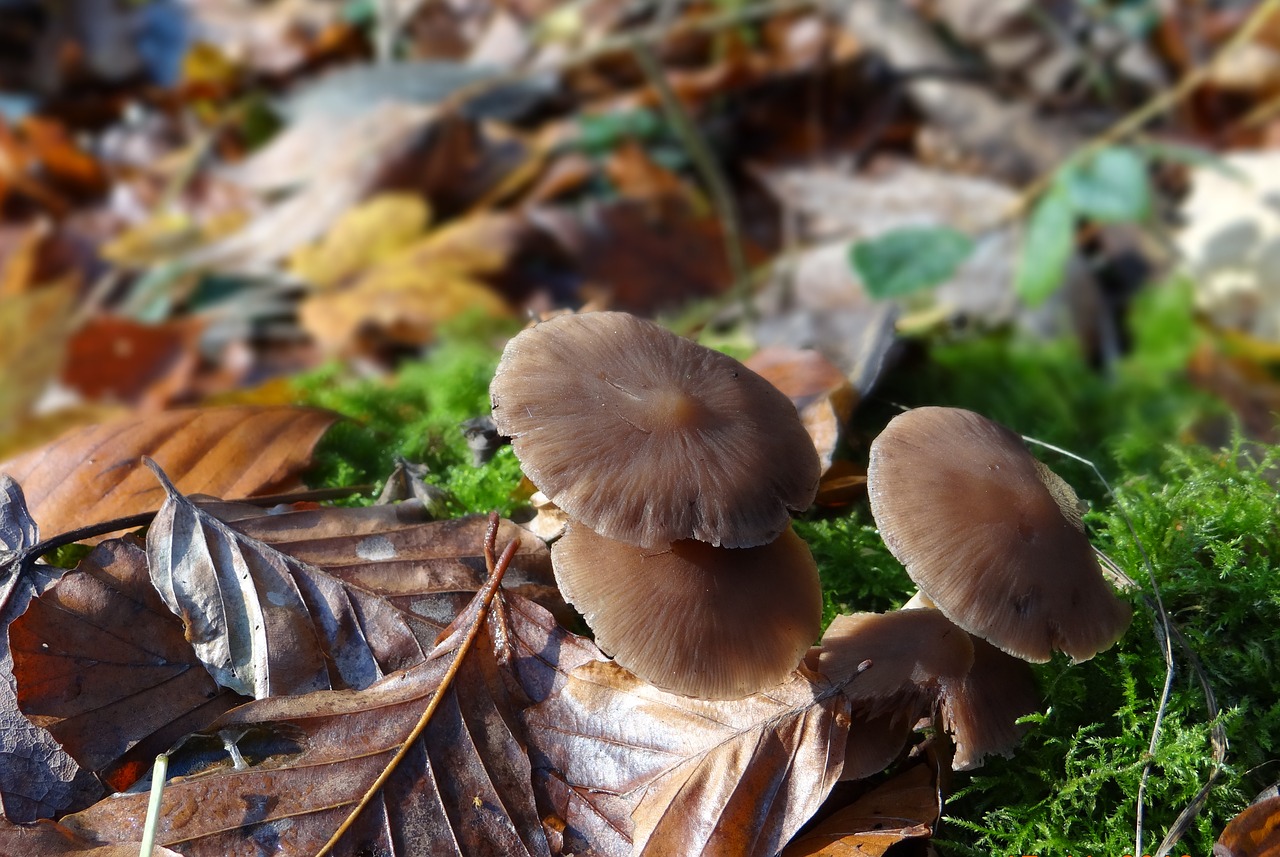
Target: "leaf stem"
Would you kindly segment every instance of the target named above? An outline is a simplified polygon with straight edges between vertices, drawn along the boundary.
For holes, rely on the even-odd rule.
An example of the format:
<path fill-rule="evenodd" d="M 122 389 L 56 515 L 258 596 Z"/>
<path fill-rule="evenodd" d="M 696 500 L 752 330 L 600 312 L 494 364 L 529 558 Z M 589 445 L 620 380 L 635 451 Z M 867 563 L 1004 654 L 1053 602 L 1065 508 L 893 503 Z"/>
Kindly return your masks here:
<path fill-rule="evenodd" d="M 496 511 L 491 513 L 484 546 L 484 552 L 489 579 L 480 599 L 476 614 L 449 667 L 426 708 L 400 748 L 346 819 L 314 857 L 324 857 L 329 854 L 341 838 L 378 793 L 421 737 L 463 662 L 485 622 L 486 616 L 504 575 L 520 543 L 518 538 L 512 540 L 495 561 L 495 545 L 499 519 Z"/>
<path fill-rule="evenodd" d="M 168 753 L 160 753 L 156 758 L 152 776 L 152 781 L 142 839 L 139 851 L 140 857 L 152 857 L 160 813 L 160 809 L 167 776 L 167 769 L 169 758 Z"/>

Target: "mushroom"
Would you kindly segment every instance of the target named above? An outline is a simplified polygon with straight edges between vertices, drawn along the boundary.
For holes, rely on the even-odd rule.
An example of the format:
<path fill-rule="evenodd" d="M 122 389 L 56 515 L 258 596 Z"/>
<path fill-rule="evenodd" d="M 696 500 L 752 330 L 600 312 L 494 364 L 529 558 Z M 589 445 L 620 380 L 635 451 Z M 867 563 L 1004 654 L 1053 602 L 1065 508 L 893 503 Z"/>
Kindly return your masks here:
<path fill-rule="evenodd" d="M 913 725 L 918 718 L 939 714 L 943 730 L 951 735 L 956 751 L 951 765 L 958 771 L 978 767 L 986 755 L 1011 753 L 1023 733 L 1016 720 L 1039 709 L 1040 699 L 1031 667 L 960 629 L 935 608 L 906 608 L 885 614 L 838 615 L 824 634 L 816 668 L 838 685 L 853 704 L 855 715 L 882 732 L 896 724 Z M 866 769 L 873 758 L 865 747 L 851 744 L 847 752 L 845 780 Z M 892 760 L 903 744 L 881 749 Z"/>
<path fill-rule="evenodd" d="M 789 511 L 806 509 L 813 501 L 820 471 L 817 453 L 789 398 L 739 362 L 624 312 L 596 312 L 555 317 L 523 331 L 507 344 L 490 388 L 494 422 L 509 437 L 527 475 L 556 505 L 603 536 L 637 546 L 664 548 L 677 540 L 693 538 L 719 547 L 742 548 L 767 544 L 789 527 Z"/>
<path fill-rule="evenodd" d="M 978 637 L 970 637 L 973 648 L 973 666 L 963 678 L 943 678 L 941 717 L 944 729 L 951 734 L 956 750 L 951 764 L 954 770 L 968 770 L 980 766 L 987 755 L 1011 756 L 1026 729 L 1017 723 L 1019 718 L 1041 709 L 1041 699 L 1030 664 L 1005 653 Z"/>
<path fill-rule="evenodd" d="M 953 623 L 1028 662 L 1046 662 L 1056 648 L 1080 662 L 1111 646 L 1126 630 L 1132 612 L 1107 584 L 1082 526 L 1079 500 L 1065 483 L 1029 454 L 1016 433 L 971 411 L 927 406 L 897 415 L 871 445 L 868 488 L 872 512 L 884 541 L 922 591 Z"/>
<path fill-rule="evenodd" d="M 658 687 L 688 696 L 718 699 L 740 698 L 781 682 L 794 670 L 820 631 L 822 601 L 817 569 L 806 544 L 788 528 L 778 538 L 764 546 L 742 549 L 722 549 L 694 540 L 681 540 L 661 549 L 639 548 L 604 537 L 575 521 L 551 550 L 555 574 L 565 599 L 580 611 L 593 631 L 598 645 L 621 665 Z"/>

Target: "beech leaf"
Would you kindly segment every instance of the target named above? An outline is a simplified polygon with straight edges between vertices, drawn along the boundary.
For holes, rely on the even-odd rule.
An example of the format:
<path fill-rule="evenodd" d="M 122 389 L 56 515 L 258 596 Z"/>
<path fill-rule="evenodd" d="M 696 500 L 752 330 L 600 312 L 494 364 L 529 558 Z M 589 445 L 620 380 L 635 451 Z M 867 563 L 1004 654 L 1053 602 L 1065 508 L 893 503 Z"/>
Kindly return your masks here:
<path fill-rule="evenodd" d="M 309 463 L 312 448 L 338 416 L 311 408 L 242 406 L 180 410 L 144 415 L 71 430 L 47 445 L 0 464 L 0 472 L 7 472 L 23 484 L 31 511 L 46 537 L 90 524 L 156 509 L 165 498 L 162 490 L 140 464 L 143 455 L 153 457 L 172 477 L 180 491 L 226 497 L 243 497 L 291 490 L 301 486 L 298 476 Z"/>
<path fill-rule="evenodd" d="M 153 464 L 168 495 L 148 533 L 147 548 L 150 577 L 168 608 L 183 620 L 186 637 L 207 669 L 222 686 L 254 698 L 340 687 L 365 687 L 386 673 L 419 662 L 424 654 L 411 630 L 396 610 L 382 598 L 351 585 L 235 530 L 183 497 Z"/>
<path fill-rule="evenodd" d="M 610 819 L 619 830 L 629 821 L 635 855 L 694 854 L 776 855 L 817 809 L 840 775 L 849 725 L 849 703 L 835 687 L 797 673 L 781 685 L 738 701 L 708 701 L 679 696 L 650 686 L 610 661 L 591 661 L 574 670 L 558 693 L 523 714 L 537 766 L 553 769 L 587 806 L 571 805 L 566 809 L 588 813 L 564 818 L 570 829 L 598 828 L 601 816 L 620 810 L 592 797 L 602 793 L 622 797 L 630 819 Z"/>
<path fill-rule="evenodd" d="M 14 683 L 0 680 L 0 797 L 4 817 L 12 821 L 28 821 L 56 815 L 85 806 L 102 795 L 102 787 L 87 771 L 83 771 L 47 730 L 29 721 L 20 711 Z M 47 567 L 35 565 L 24 566 L 30 548 L 38 542 L 38 528 L 28 512 L 21 487 L 9 475 L 0 473 L 0 674 L 12 676 L 13 668 L 9 634 L 5 632 L 14 619 L 25 611 L 32 596 L 50 581 L 51 576 L 44 573 Z M 21 852 L 9 852 L 0 846 L 0 854 Z"/>
<path fill-rule="evenodd" d="M 479 597 L 468 606 L 425 662 L 359 691 L 329 691 L 254 701 L 235 709 L 172 755 L 156 840 L 179 848 L 188 856 L 239 853 L 314 854 L 342 822 L 398 749 L 434 693 L 478 611 Z M 530 648 L 559 635 L 549 614 L 529 602 L 499 591 L 477 638 L 421 738 L 337 847 L 337 855 L 551 855 L 530 784 L 531 769 L 520 739 L 509 692 L 548 681 L 553 671 L 530 656 Z M 115 796 L 63 821 L 80 835 L 101 843 L 137 839 L 142 828 L 147 794 Z M 227 752 L 218 752 L 226 742 L 234 744 L 245 762 L 238 769 Z"/>
<path fill-rule="evenodd" d="M 71 572 L 31 602 L 26 612 L 9 627 L 18 702 L 25 716 L 46 728 L 79 764 L 101 776 L 113 789 L 124 790 L 146 772 L 157 754 L 166 751 L 180 736 L 204 727 L 244 698 L 218 688 L 183 636 L 182 623 L 168 611 L 151 584 L 144 552 L 133 540 L 109 540 L 99 545 Z"/>

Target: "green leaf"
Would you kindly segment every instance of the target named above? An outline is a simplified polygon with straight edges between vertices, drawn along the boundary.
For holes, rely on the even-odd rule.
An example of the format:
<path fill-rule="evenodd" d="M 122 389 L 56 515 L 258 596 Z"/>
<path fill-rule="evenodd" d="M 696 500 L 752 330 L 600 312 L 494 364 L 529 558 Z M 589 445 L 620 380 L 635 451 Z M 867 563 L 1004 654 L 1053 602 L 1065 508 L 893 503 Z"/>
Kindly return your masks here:
<path fill-rule="evenodd" d="M 890 231 L 872 240 L 853 244 L 850 253 L 850 263 L 864 282 L 867 292 L 874 298 L 900 297 L 935 286 L 949 279 L 972 252 L 974 244 L 970 236 L 948 227 L 908 227 Z"/>
<path fill-rule="evenodd" d="M 1055 183 L 1064 188 L 1076 213 L 1099 222 L 1132 222 L 1142 220 L 1150 209 L 1151 193 L 1146 160 L 1136 149 L 1128 147 L 1111 147 L 1102 150 L 1087 161 L 1069 164 L 1060 171 Z"/>
<path fill-rule="evenodd" d="M 1034 306 L 1043 302 L 1062 282 L 1074 242 L 1075 218 L 1070 199 L 1062 187 L 1055 187 L 1037 202 L 1028 220 L 1017 263 L 1014 281 L 1016 292 L 1026 304 Z"/>

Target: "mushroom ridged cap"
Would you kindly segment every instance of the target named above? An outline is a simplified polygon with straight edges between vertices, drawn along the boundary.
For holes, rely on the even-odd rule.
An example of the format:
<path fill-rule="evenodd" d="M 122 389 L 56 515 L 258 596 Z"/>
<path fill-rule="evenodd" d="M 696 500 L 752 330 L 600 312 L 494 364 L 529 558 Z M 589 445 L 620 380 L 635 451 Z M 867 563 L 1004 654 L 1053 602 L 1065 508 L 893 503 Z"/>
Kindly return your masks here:
<path fill-rule="evenodd" d="M 1003 652 L 979 638 L 972 637 L 974 666 L 962 679 L 944 679 L 942 686 L 942 717 L 945 730 L 951 734 L 955 747 L 952 767 L 956 770 L 969 770 L 980 766 L 987 755 L 1011 756 L 1026 729 L 1017 723 L 1018 718 L 1041 709 L 1041 699 L 1031 667 L 1026 663 Z"/>
<path fill-rule="evenodd" d="M 1080 662 L 1111 646 L 1125 631 L 1132 613 L 1107 584 L 1082 527 L 1074 496 L 1060 480 L 1046 482 L 1047 469 L 1033 458 L 1013 431 L 971 411 L 925 406 L 896 416 L 872 444 L 867 484 L 871 508 L 884 541 L 915 582 L 950 620 L 1008 653 L 1032 662 L 1047 662 L 1056 648 Z"/>
<path fill-rule="evenodd" d="M 522 332 L 507 344 L 490 388 L 494 422 L 509 437 L 526 474 L 558 506 L 602 535 L 638 546 L 661 547 L 688 537 L 723 547 L 752 547 L 770 542 L 789 525 L 789 510 L 802 510 L 812 504 L 820 474 L 818 455 L 792 403 L 781 392 L 737 361 L 678 336 L 648 321 L 618 311 L 559 316 Z"/>
<path fill-rule="evenodd" d="M 771 544 L 749 549 L 723 549 L 692 540 L 679 541 L 664 549 L 639 548 L 603 537 L 575 521 L 552 549 L 553 567 L 564 597 L 582 613 L 601 648 L 623 666 L 655 686 L 687 696 L 715 699 L 738 699 L 782 682 L 797 666 L 820 631 L 822 600 L 817 568 L 806 544 L 789 529 Z"/>
<path fill-rule="evenodd" d="M 944 681 L 961 681 L 973 665 L 974 653 L 970 635 L 948 620 L 938 610 L 910 609 L 883 614 L 865 613 L 837 616 L 823 634 L 817 669 L 840 688 L 864 716 L 875 717 L 895 710 L 911 722 L 933 708 L 937 701 Z M 864 661 L 870 664 L 864 671 L 857 671 Z"/>

